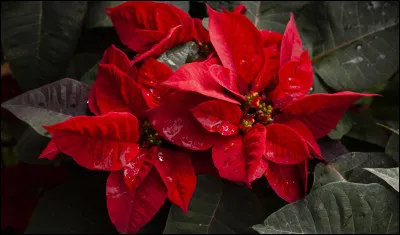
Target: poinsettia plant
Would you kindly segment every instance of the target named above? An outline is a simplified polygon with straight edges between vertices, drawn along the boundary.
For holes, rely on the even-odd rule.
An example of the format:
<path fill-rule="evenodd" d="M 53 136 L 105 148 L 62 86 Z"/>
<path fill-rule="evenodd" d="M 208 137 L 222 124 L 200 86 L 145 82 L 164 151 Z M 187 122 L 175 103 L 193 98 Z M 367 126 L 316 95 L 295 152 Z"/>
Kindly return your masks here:
<path fill-rule="evenodd" d="M 327 191 L 334 192 L 340 186 L 347 195 L 349 184 L 343 176 L 347 171 L 342 162 L 332 162 L 329 157 L 332 151 L 323 151 L 320 141 L 339 127 L 347 110 L 361 112 L 354 103 L 380 96 L 367 89 L 357 92 L 343 89 L 332 93 L 312 93 L 318 81 L 313 65 L 320 56 L 313 56 L 314 48 L 307 48 L 297 27 L 295 14 L 288 11 L 284 29 L 280 32 L 259 28 L 259 17 L 253 21 L 245 4 L 237 4 L 230 9 L 221 8 L 216 10 L 207 5 L 207 23 L 191 16 L 180 8 L 168 3 L 131 1 L 106 9 L 104 14 L 109 18 L 123 46 L 111 45 L 105 50 L 100 61 L 94 67 L 94 82 L 91 86 L 68 78 L 29 91 L 6 102 L 1 105 L 30 125 L 40 134 L 51 139 L 38 158 L 54 160 L 61 154 L 67 155 L 78 165 L 91 171 L 109 172 L 105 185 L 106 203 L 110 220 L 119 233 L 136 233 L 154 218 L 167 199 L 173 204 L 168 221 L 181 213 L 181 223 L 197 223 L 198 231 L 189 230 L 185 225 L 166 225 L 165 232 L 185 231 L 210 233 L 224 231 L 212 224 L 221 213 L 225 193 L 236 197 L 225 201 L 224 207 L 256 200 L 264 200 L 258 188 L 271 188 L 277 197 L 293 206 L 304 207 L 308 201 Z M 249 205 L 251 218 L 245 226 L 261 233 L 286 232 L 299 232 L 273 224 L 274 217 L 260 225 L 257 206 Z M 191 220 L 198 213 L 211 218 L 207 225 Z M 220 220 L 220 224 L 236 232 L 241 230 L 230 221 Z M 380 186 L 373 189 L 390 199 L 393 194 Z M 397 230 L 388 221 L 387 231 Z M 371 169 L 371 173 L 377 175 L 387 173 Z M 311 189 L 309 177 L 312 173 L 314 181 Z M 230 185 L 220 187 L 216 180 Z M 364 192 L 362 186 L 355 186 L 358 192 Z M 211 193 L 208 188 L 215 187 L 217 191 Z M 302 233 L 303 221 L 298 221 Z M 212 213 L 205 212 L 213 205 Z M 214 178 L 203 178 L 206 173 Z M 217 195 L 219 200 L 210 200 Z M 175 205 L 181 211 L 174 211 Z M 390 181 L 383 178 L 394 188 Z"/>

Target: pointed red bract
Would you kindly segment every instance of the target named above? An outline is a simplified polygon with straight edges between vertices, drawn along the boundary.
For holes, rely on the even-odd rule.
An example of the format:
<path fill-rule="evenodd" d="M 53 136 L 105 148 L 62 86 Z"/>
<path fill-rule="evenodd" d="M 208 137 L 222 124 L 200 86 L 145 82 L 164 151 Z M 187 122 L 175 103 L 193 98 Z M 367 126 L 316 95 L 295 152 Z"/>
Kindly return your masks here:
<path fill-rule="evenodd" d="M 244 96 L 242 94 L 246 93 L 244 90 L 237 81 L 237 76 L 230 70 L 220 65 L 216 64 L 214 65 L 210 65 L 208 68 L 209 71 L 212 79 L 218 83 L 221 86 L 226 89 L 230 92 L 236 97 L 240 100 L 245 100 Z"/>
<path fill-rule="evenodd" d="M 148 119 L 153 128 L 164 138 L 173 144 L 193 150 L 205 150 L 213 146 L 220 136 L 215 133 L 210 133 L 206 130 L 201 125 L 193 116 L 189 109 L 206 100 L 206 97 L 190 92 L 185 93 L 177 93 L 168 97 L 168 99 L 160 106 L 154 108 L 147 113 Z"/>
<path fill-rule="evenodd" d="M 273 189 L 281 198 L 290 203 L 298 200 L 304 197 L 306 193 L 305 188 L 307 188 L 307 174 L 308 168 L 307 161 L 294 165 L 278 164 L 268 161 L 268 167 L 265 173 L 265 177 L 267 178 L 268 182 Z"/>
<path fill-rule="evenodd" d="M 97 77 L 92 89 L 95 89 L 95 100 L 90 99 L 89 102 L 95 102 L 102 115 L 109 112 L 126 112 L 135 113 L 146 110 L 147 106 L 142 94 L 142 91 L 133 79 L 132 77 L 118 69 L 115 65 L 109 64 L 99 64 Z"/>
<path fill-rule="evenodd" d="M 332 94 L 312 94 L 305 97 L 290 104 L 284 108 L 283 113 L 279 118 L 282 119 L 297 119 L 302 121 L 311 131 L 316 139 L 322 138 L 326 135 L 333 129 L 350 106 L 354 102 L 360 98 L 367 96 L 377 96 L 374 94 L 364 94 L 347 91 L 345 92 L 340 92 Z"/>
<path fill-rule="evenodd" d="M 153 58 L 148 58 L 143 61 L 143 63 L 140 67 L 139 72 L 137 78 L 137 84 L 141 87 L 144 98 L 148 107 L 151 108 L 160 105 L 165 97 L 171 92 L 170 88 L 163 87 L 158 84 L 165 81 L 174 73 L 165 63 L 159 62 Z"/>
<path fill-rule="evenodd" d="M 136 67 L 133 64 L 125 53 L 113 45 L 111 45 L 104 53 L 104 54 L 101 61 L 100 60 L 100 64 L 111 64 L 116 65 L 118 69 L 127 74 L 131 76 L 132 76 L 136 75 L 137 71 Z"/>
<path fill-rule="evenodd" d="M 315 139 L 315 138 L 310 130 L 304 123 L 299 120 L 293 119 L 291 119 L 287 121 L 283 123 L 283 124 L 287 125 L 298 133 L 308 145 L 310 148 L 312 153 L 318 158 L 322 160 L 323 160 L 321 151 L 319 146 Z"/>
<path fill-rule="evenodd" d="M 198 42 L 205 43 L 210 42 L 210 39 L 208 31 L 205 29 L 202 23 L 202 20 L 197 18 L 195 18 L 193 19 L 194 29 L 195 27 L 194 34 L 194 39 Z"/>
<path fill-rule="evenodd" d="M 236 100 L 224 94 L 223 89 L 211 76 L 206 63 L 198 62 L 194 62 L 192 63 L 186 64 L 180 67 L 166 82 L 162 83 L 162 85 L 179 90 L 184 91 L 192 91 L 210 97 L 230 102 L 240 104 Z"/>
<path fill-rule="evenodd" d="M 266 126 L 266 143 L 264 156 L 269 160 L 281 164 L 297 164 L 307 159 L 309 154 L 307 144 L 299 134 L 288 126 L 281 124 L 271 124 Z"/>
<path fill-rule="evenodd" d="M 271 81 L 277 77 L 279 69 L 279 54 L 278 47 L 276 46 L 271 46 L 267 48 L 262 49 L 264 50 L 264 58 L 265 62 L 263 67 L 261 71 L 256 78 L 252 81 L 251 86 L 251 90 L 257 92 L 259 92 L 265 89 Z"/>
<path fill-rule="evenodd" d="M 283 35 L 277 32 L 275 32 L 267 30 L 260 30 L 261 35 L 264 47 L 265 48 L 272 46 L 278 46 L 278 48 L 280 48 L 283 36 Z"/>
<path fill-rule="evenodd" d="M 202 103 L 191 109 L 193 115 L 201 124 L 204 128 L 210 132 L 217 132 L 225 136 L 234 135 L 238 133 L 239 129 L 240 121 L 242 117 L 242 112 L 239 106 L 225 101 L 215 100 L 210 100 Z"/>
<path fill-rule="evenodd" d="M 264 61 L 262 47 L 263 49 L 263 44 L 261 36 L 258 29 L 254 25 L 245 15 L 234 13 L 218 13 L 208 6 L 209 24 L 208 28 L 210 33 L 210 39 L 222 63 L 225 67 L 238 74 L 238 79 L 241 83 L 246 84 L 250 83 L 260 71 L 263 65 Z"/>
<path fill-rule="evenodd" d="M 182 151 L 175 151 L 163 148 L 159 148 L 157 152 L 157 156 L 154 165 L 160 175 L 168 190 L 168 196 L 169 200 L 178 206 L 186 213 L 188 212 L 188 208 L 190 200 L 194 192 L 196 185 L 196 177 L 190 157 L 188 154 Z"/>
<path fill-rule="evenodd" d="M 248 178 L 246 172 L 246 168 L 245 161 L 242 149 L 243 142 L 242 141 L 242 136 L 236 135 L 225 139 L 221 142 L 215 145 L 212 150 L 212 156 L 215 167 L 218 169 L 219 174 L 221 177 L 231 181 L 245 183 L 249 185 Z"/>
<path fill-rule="evenodd" d="M 138 230 L 150 221 L 156 214 L 164 203 L 167 196 L 167 190 L 156 170 L 153 167 L 140 186 L 133 191 L 130 191 L 125 183 L 122 171 L 111 172 L 108 178 L 106 188 L 107 206 L 110 219 L 119 232 L 123 234 L 132 234 L 138 232 Z"/>
<path fill-rule="evenodd" d="M 120 169 L 136 157 L 138 150 L 138 142 L 139 138 L 138 123 L 136 117 L 128 113 L 109 113 L 104 115 L 94 117 L 82 116 L 74 117 L 63 122 L 50 126 L 43 127 L 48 130 L 60 151 L 72 157 L 78 164 L 91 170 L 104 170 L 111 171 Z"/>
<path fill-rule="evenodd" d="M 257 123 L 257 124 L 253 126 L 251 130 L 246 133 L 243 137 L 243 151 L 245 158 L 246 162 L 246 166 L 247 178 L 250 183 L 259 178 L 263 175 L 267 167 L 267 166 L 263 157 L 264 152 L 265 154 L 266 142 L 266 128 L 262 125 Z"/>
<path fill-rule="evenodd" d="M 190 17 L 188 14 L 172 5 L 156 2 L 126 2 L 116 7 L 106 9 L 108 10 L 107 14 L 110 18 L 122 42 L 123 43 L 135 52 L 142 53 L 151 49 L 156 44 L 167 37 L 168 32 L 173 28 L 177 26 L 183 26 L 186 33 L 182 36 L 175 38 L 169 40 L 174 40 L 171 44 L 175 45 L 185 41 L 189 41 L 192 33 L 192 22 Z"/>
<path fill-rule="evenodd" d="M 301 55 L 299 60 L 292 60 L 288 61 L 280 67 L 279 72 L 279 78 L 278 85 L 270 95 L 275 108 L 281 108 L 293 101 L 301 98 L 305 96 L 310 90 L 312 86 L 313 82 L 313 71 L 311 61 L 307 51 L 304 51 Z"/>
<path fill-rule="evenodd" d="M 140 148 L 139 152 L 136 157 L 124 166 L 123 170 L 124 180 L 126 184 L 130 190 L 134 190 L 141 185 L 141 184 L 149 173 L 154 163 L 155 158 L 157 149 L 155 148 L 147 149 L 149 148 Z"/>
<path fill-rule="evenodd" d="M 42 152 L 38 159 L 42 159 L 44 158 L 50 160 L 54 160 L 61 152 L 58 148 L 54 140 L 51 139 L 47 146 L 46 147 Z"/>
<path fill-rule="evenodd" d="M 291 60 L 298 61 L 303 51 L 301 39 L 294 20 L 294 16 L 293 13 L 290 13 L 290 19 L 286 27 L 282 40 L 281 48 L 280 65 L 282 66 L 287 62 Z"/>

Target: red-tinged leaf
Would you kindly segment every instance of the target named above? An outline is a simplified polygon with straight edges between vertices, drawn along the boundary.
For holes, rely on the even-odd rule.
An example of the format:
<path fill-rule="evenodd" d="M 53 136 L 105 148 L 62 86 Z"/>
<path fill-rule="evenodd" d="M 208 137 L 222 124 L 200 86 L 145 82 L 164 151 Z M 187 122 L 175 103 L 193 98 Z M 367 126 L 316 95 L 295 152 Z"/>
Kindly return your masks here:
<path fill-rule="evenodd" d="M 219 177 L 218 171 L 215 167 L 212 159 L 212 155 L 210 150 L 206 150 L 208 151 L 188 151 L 189 155 L 190 154 L 194 170 L 196 175 L 209 174 Z"/>
<path fill-rule="evenodd" d="M 193 115 L 201 124 L 205 129 L 211 132 L 217 132 L 224 136 L 228 136 L 238 134 L 239 130 L 240 121 L 242 117 L 242 112 L 239 106 L 225 101 L 215 100 L 210 100 L 202 103 L 191 109 Z"/>
<path fill-rule="evenodd" d="M 272 46 L 278 46 L 278 48 L 281 48 L 281 44 L 283 36 L 281 33 L 271 31 L 267 30 L 260 30 L 261 35 L 264 47 L 265 48 Z"/>
<path fill-rule="evenodd" d="M 137 156 L 124 166 L 123 170 L 124 180 L 126 184 L 131 191 L 134 190 L 141 185 L 144 180 L 149 173 L 154 163 L 156 155 L 156 148 L 150 148 L 152 149 L 144 148 L 140 148 Z"/>
<path fill-rule="evenodd" d="M 60 151 L 72 157 L 78 164 L 91 170 L 105 170 L 110 171 L 119 170 L 136 157 L 139 149 L 138 143 L 139 139 L 138 120 L 132 114 L 112 112 L 104 115 L 92 117 L 84 116 L 74 117 L 63 122 L 50 126 L 44 127 L 51 135 Z"/>
<path fill-rule="evenodd" d="M 303 139 L 298 133 L 288 126 L 281 124 L 271 124 L 266 126 L 266 144 L 264 156 L 269 160 L 276 163 L 281 164 L 297 164 L 307 159 L 309 155 L 307 143 Z"/>
<path fill-rule="evenodd" d="M 220 176 L 228 180 L 236 182 L 241 182 L 250 185 L 247 175 L 245 161 L 242 149 L 243 142 L 242 141 L 242 137 L 238 135 L 225 139 L 215 145 L 212 150 L 212 156 L 215 167 L 217 168 Z"/>
<path fill-rule="evenodd" d="M 210 42 L 209 32 L 205 29 L 202 23 L 202 20 L 197 18 L 193 18 L 194 30 L 194 36 L 193 34 L 194 39 L 198 42 L 205 43 Z"/>
<path fill-rule="evenodd" d="M 132 78 L 120 70 L 115 65 L 109 64 L 99 64 L 97 78 L 93 86 L 92 90 L 94 89 L 96 100 L 89 100 L 89 103 L 94 101 L 102 114 L 110 112 L 125 112 L 136 113 L 148 109 L 140 88 Z M 94 96 L 90 96 L 91 99 Z"/>
<path fill-rule="evenodd" d="M 113 8 L 108 8 L 107 14 L 110 18 L 123 44 L 124 44 L 134 51 L 142 53 L 152 48 L 152 46 L 164 38 L 170 29 L 181 24 L 179 17 L 171 8 L 173 7 L 165 3 L 151 2 L 138 2 L 133 1 L 124 3 Z"/>
<path fill-rule="evenodd" d="M 245 157 L 246 165 L 246 169 L 248 180 L 250 183 L 259 178 L 264 174 L 267 167 L 268 167 L 263 158 L 263 154 L 265 153 L 266 141 L 266 130 L 264 126 L 260 124 L 255 124 L 243 137 L 243 153 Z"/>
<path fill-rule="evenodd" d="M 264 65 L 261 71 L 256 78 L 252 81 L 251 86 L 251 90 L 254 91 L 259 92 L 263 90 L 269 85 L 271 81 L 277 77 L 279 69 L 279 54 L 278 47 L 276 46 L 271 46 L 267 48 L 264 48 L 264 58 L 265 60 Z"/>
<path fill-rule="evenodd" d="M 234 103 L 239 104 L 236 100 L 224 94 L 223 88 L 212 78 L 208 69 L 207 63 L 197 62 L 186 64 L 179 68 L 167 81 L 162 83 L 162 85 L 179 90 L 186 91 L 192 91 L 201 94 L 205 96 L 214 98 Z"/>
<path fill-rule="evenodd" d="M 154 165 L 160 175 L 168 190 L 168 196 L 169 200 L 178 206 L 186 213 L 188 212 L 188 208 L 190 200 L 194 192 L 196 185 L 196 177 L 190 157 L 186 152 L 180 151 L 174 151 L 167 149 L 163 148 L 159 148 L 157 154 Z"/>
<path fill-rule="evenodd" d="M 163 87 L 158 84 L 165 81 L 174 73 L 166 64 L 159 62 L 153 58 L 146 58 L 143 62 L 139 70 L 137 81 L 138 85 L 141 87 L 144 99 L 148 107 L 151 108 L 160 105 L 162 101 L 166 96 L 170 94 L 171 90 L 170 88 Z"/>
<path fill-rule="evenodd" d="M 111 45 L 105 52 L 101 61 L 100 60 L 100 64 L 112 64 L 118 67 L 122 72 L 126 73 L 131 76 L 135 76 L 137 74 L 137 70 L 136 68 L 129 59 L 127 55 L 122 51 L 113 45 Z"/>
<path fill-rule="evenodd" d="M 193 116 L 189 109 L 206 100 L 206 97 L 190 92 L 184 92 L 170 95 L 162 105 L 154 108 L 147 113 L 148 119 L 153 128 L 165 139 L 174 144 L 193 150 L 205 150 L 214 145 L 216 141 L 220 138 L 219 134 L 208 132 Z"/>
<path fill-rule="evenodd" d="M 263 45 L 262 39 L 258 29 L 254 25 L 245 15 L 234 13 L 218 13 L 208 6 L 210 39 L 223 65 L 232 71 L 240 75 L 238 78 L 242 83 L 247 84 L 251 82 L 261 70 L 264 62 L 263 53 L 262 51 Z M 237 35 L 245 35 L 240 37 Z"/>
<path fill-rule="evenodd" d="M 298 133 L 308 145 L 312 153 L 318 158 L 322 160 L 324 160 L 319 146 L 315 139 L 315 138 L 310 130 L 302 121 L 294 119 L 291 119 L 281 124 L 283 124 L 287 125 Z"/>
<path fill-rule="evenodd" d="M 274 90 L 271 95 L 272 100 L 274 107 L 281 108 L 293 101 L 299 99 L 303 97 L 309 92 L 312 87 L 313 83 L 313 71 L 311 61 L 307 51 L 304 51 L 301 55 L 300 60 L 290 60 L 280 67 L 279 72 L 279 79 L 277 87 Z"/>
<path fill-rule="evenodd" d="M 57 146 L 54 140 L 52 139 L 51 139 L 47 146 L 43 151 L 39 157 L 38 158 L 38 159 L 42 159 L 44 158 L 50 160 L 54 160 L 61 152 Z"/>
<path fill-rule="evenodd" d="M 242 85 L 237 82 L 237 78 L 234 73 L 230 70 L 220 65 L 214 64 L 216 65 L 209 65 L 208 69 L 213 80 L 217 82 L 218 84 L 232 93 L 240 100 L 245 100 L 245 97 L 241 94 L 246 94 L 247 92 L 247 88 L 243 89 L 243 87 L 239 87 Z"/>
<path fill-rule="evenodd" d="M 347 91 L 345 92 L 340 92 L 333 94 L 315 94 L 309 95 L 290 104 L 284 108 L 282 115 L 277 118 L 282 119 L 299 119 L 310 129 L 316 139 L 321 138 L 329 133 L 337 124 L 342 116 L 350 106 L 354 102 L 360 98 L 367 96 L 377 96 L 374 94 L 364 94 Z"/>
<path fill-rule="evenodd" d="M 290 19 L 286 27 L 282 40 L 281 48 L 280 65 L 282 66 L 287 62 L 291 60 L 297 61 L 299 60 L 302 53 L 303 52 L 301 39 L 294 20 L 294 16 L 293 13 L 290 13 Z"/>
<path fill-rule="evenodd" d="M 158 57 L 167 50 L 170 49 L 179 44 L 187 42 L 191 40 L 191 37 L 187 37 L 187 32 L 184 30 L 186 30 L 182 25 L 178 25 L 170 30 L 168 34 L 161 40 L 150 49 L 138 55 L 134 58 L 133 63 L 136 63 L 146 58 L 151 57 Z"/>
<path fill-rule="evenodd" d="M 120 233 L 125 234 L 133 234 L 146 224 L 153 218 L 164 203 L 167 196 L 167 190 L 155 168 L 152 168 L 150 172 L 139 187 L 134 191 L 130 192 L 124 181 L 122 171 L 117 171 L 111 172 L 108 178 L 106 188 L 107 206 L 110 219 Z"/>
<path fill-rule="evenodd" d="M 267 178 L 268 182 L 275 192 L 283 199 L 288 202 L 294 202 L 304 197 L 306 193 L 307 183 L 307 171 L 308 167 L 307 165 L 307 161 L 302 162 L 299 164 L 294 165 L 278 164 L 268 161 L 268 167 L 265 173 L 265 177 Z"/>

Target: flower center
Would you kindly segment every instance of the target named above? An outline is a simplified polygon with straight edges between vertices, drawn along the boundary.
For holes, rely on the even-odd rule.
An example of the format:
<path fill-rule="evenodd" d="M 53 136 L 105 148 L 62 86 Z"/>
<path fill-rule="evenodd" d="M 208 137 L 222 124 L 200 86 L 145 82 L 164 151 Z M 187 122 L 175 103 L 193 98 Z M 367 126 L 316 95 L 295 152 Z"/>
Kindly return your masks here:
<path fill-rule="evenodd" d="M 273 112 L 274 110 L 271 105 L 267 102 L 264 94 L 260 95 L 256 92 L 251 92 L 245 96 L 246 100 L 242 107 L 243 113 L 243 117 L 241 121 L 241 130 L 246 132 L 246 131 L 250 130 L 252 126 L 256 123 L 260 123 L 266 125 L 273 121 Z"/>
<path fill-rule="evenodd" d="M 159 146 L 163 143 L 162 138 L 157 132 L 153 129 L 148 121 L 144 121 L 141 126 L 140 133 L 140 137 L 139 144 L 140 142 L 140 147 L 144 148 L 148 148 L 154 146 Z"/>

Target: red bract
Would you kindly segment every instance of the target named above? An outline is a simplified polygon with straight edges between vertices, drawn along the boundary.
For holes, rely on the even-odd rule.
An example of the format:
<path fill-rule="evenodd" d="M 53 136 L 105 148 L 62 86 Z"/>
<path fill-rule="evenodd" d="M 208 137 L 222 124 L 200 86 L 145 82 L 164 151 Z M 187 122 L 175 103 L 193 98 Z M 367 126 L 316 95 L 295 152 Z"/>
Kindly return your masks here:
<path fill-rule="evenodd" d="M 107 13 L 114 25 L 121 41 L 128 47 L 139 54 L 135 59 L 135 63 L 147 57 L 156 57 L 160 55 L 166 50 L 182 43 L 188 42 L 193 39 L 200 42 L 204 42 L 208 41 L 207 33 L 199 20 L 193 19 L 184 11 L 170 4 L 155 2 L 136 2 L 133 1 L 124 3 L 114 8 L 109 8 Z"/>
<path fill-rule="evenodd" d="M 273 188 L 280 197 L 290 202 L 296 201 L 305 195 L 306 186 L 307 160 L 313 156 L 323 159 L 319 147 L 315 140 L 324 136 L 335 127 L 340 118 L 353 102 L 362 97 L 372 95 L 349 92 L 341 92 L 334 94 L 319 94 L 307 95 L 313 83 L 313 74 L 311 61 L 306 50 L 302 49 L 302 43 L 292 15 L 283 35 L 265 30 L 259 31 L 245 16 L 235 12 L 219 13 L 208 7 L 210 40 L 220 60 L 222 65 L 206 62 L 191 63 L 183 66 L 162 85 L 187 92 L 187 97 L 195 97 L 194 92 L 202 99 L 177 99 L 174 104 L 179 107 L 173 108 L 173 100 L 150 111 L 150 120 L 154 128 L 168 140 L 175 144 L 197 150 L 212 147 L 212 158 L 221 176 L 229 180 L 246 183 L 250 186 L 251 182 L 264 174 Z M 185 139 L 189 139 L 197 145 L 185 145 Z M 164 130 L 178 129 L 169 136 Z M 180 122 L 179 129 L 174 120 L 186 120 Z M 186 110 L 191 110 L 191 117 Z M 199 122 L 203 128 L 198 127 Z"/>
<path fill-rule="evenodd" d="M 53 159 L 61 152 L 70 156 L 80 165 L 92 170 L 99 170 L 112 171 L 107 182 L 107 202 L 110 218 L 120 233 L 135 233 L 144 225 L 152 219 L 164 202 L 167 197 L 187 213 L 190 199 L 194 191 L 196 183 L 196 176 L 189 152 L 180 149 L 172 150 L 165 148 L 166 143 L 146 120 L 144 111 L 157 106 L 170 96 L 174 94 L 170 88 L 160 87 L 159 83 L 165 81 L 173 73 L 169 67 L 149 57 L 137 64 L 133 64 L 122 51 L 112 46 L 106 51 L 102 60 L 99 64 L 98 74 L 89 95 L 89 107 L 94 114 L 99 115 L 94 117 L 85 116 L 75 117 L 54 125 L 45 127 L 52 136 L 52 140 L 39 158 Z"/>

